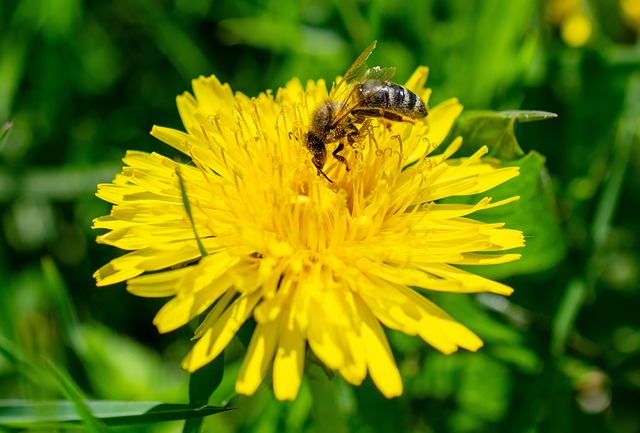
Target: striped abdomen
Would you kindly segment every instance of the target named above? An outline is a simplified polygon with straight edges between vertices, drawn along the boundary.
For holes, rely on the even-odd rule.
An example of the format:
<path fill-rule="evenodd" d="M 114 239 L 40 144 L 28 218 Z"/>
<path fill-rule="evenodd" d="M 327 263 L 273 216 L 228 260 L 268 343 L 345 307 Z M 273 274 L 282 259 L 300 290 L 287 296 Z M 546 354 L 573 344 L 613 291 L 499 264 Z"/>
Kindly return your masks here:
<path fill-rule="evenodd" d="M 427 114 L 427 107 L 419 96 L 402 86 L 391 82 L 385 83 L 376 80 L 372 80 L 359 84 L 358 90 L 361 101 L 354 113 L 368 116 L 381 117 L 396 121 L 401 121 L 407 118 L 414 119 L 419 119 L 424 118 Z"/>

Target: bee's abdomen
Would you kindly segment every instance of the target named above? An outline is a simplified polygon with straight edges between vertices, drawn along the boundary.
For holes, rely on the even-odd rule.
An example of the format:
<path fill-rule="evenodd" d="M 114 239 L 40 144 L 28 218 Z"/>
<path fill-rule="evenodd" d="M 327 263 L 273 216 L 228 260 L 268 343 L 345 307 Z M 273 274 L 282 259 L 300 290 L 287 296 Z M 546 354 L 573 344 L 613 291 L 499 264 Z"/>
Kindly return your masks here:
<path fill-rule="evenodd" d="M 392 83 L 387 83 L 383 85 L 378 81 L 369 81 L 360 85 L 361 107 L 369 107 L 383 110 L 414 119 L 419 119 L 427 116 L 427 110 L 426 106 L 420 97 L 403 86 Z"/>

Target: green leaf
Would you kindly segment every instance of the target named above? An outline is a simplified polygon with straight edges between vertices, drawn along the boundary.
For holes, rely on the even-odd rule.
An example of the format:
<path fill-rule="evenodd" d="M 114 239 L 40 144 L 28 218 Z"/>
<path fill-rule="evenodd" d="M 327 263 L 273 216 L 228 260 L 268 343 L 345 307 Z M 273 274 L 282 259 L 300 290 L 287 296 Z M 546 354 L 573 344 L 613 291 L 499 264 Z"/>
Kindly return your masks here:
<path fill-rule="evenodd" d="M 211 394 L 215 391 L 222 381 L 224 373 L 224 351 L 218 356 L 212 362 L 190 374 L 189 393 L 189 400 L 191 404 L 198 405 L 206 404 Z"/>
<path fill-rule="evenodd" d="M 4 144 L 8 138 L 8 137 L 13 126 L 13 122 L 6 122 L 1 126 L 0 127 L 0 150 Z"/>
<path fill-rule="evenodd" d="M 463 136 L 464 140 L 462 148 L 457 152 L 455 156 L 467 156 L 472 154 L 481 147 L 485 145 L 490 149 L 489 156 L 505 161 L 510 161 L 522 158 L 525 154 L 518 144 L 515 134 L 515 125 L 520 122 L 524 123 L 554 118 L 557 114 L 541 111 L 512 110 L 499 112 L 489 111 L 464 111 L 449 133 L 449 137 Z"/>
<path fill-rule="evenodd" d="M 392 433 L 408 431 L 408 427 L 402 417 L 403 409 L 400 399 L 396 398 L 391 399 L 384 397 L 376 387 L 370 377 L 367 377 L 362 384 L 354 389 L 358 404 L 360 415 L 364 424 L 368 426 L 371 431 L 382 433 Z"/>
<path fill-rule="evenodd" d="M 553 354 L 558 355 L 562 354 L 565 345 L 574 327 L 576 319 L 587 297 L 588 290 L 585 282 L 581 279 L 576 278 L 570 282 L 561 300 L 558 310 L 554 316 L 552 325 L 551 348 Z"/>
<path fill-rule="evenodd" d="M 222 382 L 224 371 L 224 351 L 210 363 L 194 372 L 190 374 L 189 391 L 189 400 L 191 405 L 202 405 L 206 404 L 209 398 Z M 186 421 L 183 430 L 184 433 L 195 433 L 199 431 L 203 421 L 202 417 Z"/>
<path fill-rule="evenodd" d="M 317 430 L 320 432 L 328 432 L 345 433 L 349 431 L 347 419 L 340 408 L 340 401 L 338 393 L 338 383 L 329 379 L 320 366 L 311 364 L 307 364 L 307 368 L 306 373 L 308 377 L 308 382 L 311 393 L 312 401 L 310 407 Z"/>
<path fill-rule="evenodd" d="M 245 348 L 248 348 L 249 345 L 254 332 L 255 331 L 256 323 L 252 316 L 246 321 L 245 321 L 236 334 L 236 338 L 240 341 Z"/>
<path fill-rule="evenodd" d="M 231 409 L 222 407 L 189 405 L 185 404 L 170 404 L 158 402 L 143 402 L 95 400 L 83 402 L 96 419 L 100 420 L 106 425 L 124 425 L 150 423 L 205 417 L 226 411 Z M 27 428 L 45 424 L 70 423 L 79 423 L 82 419 L 73 403 L 66 401 L 61 401 L 0 400 L 0 426 L 19 428 Z"/>
<path fill-rule="evenodd" d="M 526 345 L 523 333 L 505 320 L 492 314 L 471 296 L 452 293 L 440 293 L 436 299 L 437 304 L 443 308 L 456 319 L 474 331 L 486 344 L 484 351 L 490 354 L 493 358 L 512 365 L 522 372 L 529 373 L 537 372 L 541 369 L 542 361 L 533 349 Z M 501 299 L 506 306 L 502 314 L 514 321 L 517 320 L 514 316 L 523 312 L 509 300 L 493 294 L 481 294 L 476 297 L 484 300 Z"/>
<path fill-rule="evenodd" d="M 514 251 L 523 255 L 520 260 L 498 266 L 473 267 L 473 270 L 495 278 L 504 278 L 511 275 L 539 272 L 555 267 L 563 258 L 567 250 L 557 214 L 554 195 L 543 157 L 535 151 L 518 160 L 505 163 L 504 166 L 520 166 L 519 176 L 483 194 L 479 194 L 470 200 L 474 202 L 487 195 L 497 200 L 515 196 L 521 197 L 518 202 L 474 214 L 474 218 L 488 222 L 505 222 L 508 228 L 521 230 L 525 236 L 526 248 Z"/>
<path fill-rule="evenodd" d="M 501 112 L 474 111 L 461 115 L 450 136 L 463 136 L 464 140 L 463 148 L 455 156 L 469 155 L 485 145 L 489 148 L 488 162 L 493 158 L 503 161 L 495 163 L 504 166 L 516 166 L 520 168 L 519 176 L 485 193 L 468 197 L 465 201 L 469 203 L 475 203 L 485 196 L 491 196 L 495 201 L 515 196 L 521 197 L 518 202 L 474 214 L 474 218 L 488 222 L 505 222 L 507 227 L 523 231 L 527 244 L 526 248 L 516 252 L 522 254 L 522 259 L 499 266 L 473 267 L 469 269 L 489 277 L 498 279 L 517 274 L 526 274 L 550 269 L 562 260 L 566 253 L 566 249 L 556 212 L 555 197 L 545 164 L 545 158 L 535 151 L 525 154 L 520 147 L 515 136 L 514 125 L 519 122 L 529 122 L 553 118 L 556 114 L 539 111 L 507 111 Z"/>

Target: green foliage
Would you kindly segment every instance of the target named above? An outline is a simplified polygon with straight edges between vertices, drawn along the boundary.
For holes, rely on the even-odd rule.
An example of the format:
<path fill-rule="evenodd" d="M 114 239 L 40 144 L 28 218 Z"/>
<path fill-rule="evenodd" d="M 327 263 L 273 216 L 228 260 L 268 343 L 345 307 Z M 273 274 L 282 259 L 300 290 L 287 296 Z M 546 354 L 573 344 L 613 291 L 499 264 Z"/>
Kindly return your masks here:
<path fill-rule="evenodd" d="M 0 337 L 0 354 L 12 364 L 16 370 L 20 371 L 35 384 L 41 384 L 45 381 L 49 381 L 54 386 L 68 399 L 68 407 L 75 415 L 75 421 L 81 421 L 87 432 L 94 433 L 105 433 L 105 428 L 101 421 L 96 419 L 88 406 L 83 395 L 66 371 L 60 369 L 48 360 L 39 361 L 24 353 L 20 348 Z M 10 409 L 5 420 L 6 425 L 13 426 L 21 421 L 39 422 L 40 417 L 35 413 L 20 413 L 32 405 L 28 403 L 13 405 L 12 401 L 8 403 Z M 43 422 L 51 422 L 51 419 L 47 419 Z"/>
<path fill-rule="evenodd" d="M 463 146 L 456 155 L 469 156 L 485 145 L 489 149 L 488 158 L 495 158 L 497 164 L 505 166 L 516 166 L 520 168 L 520 176 L 491 190 L 490 194 L 495 201 L 517 196 L 521 198 L 517 203 L 485 211 L 477 215 L 478 219 L 489 222 L 502 221 L 509 227 L 521 229 L 525 235 L 527 246 L 520 252 L 523 256 L 521 260 L 499 266 L 473 267 L 471 270 L 493 278 L 501 279 L 518 274 L 529 274 L 544 271 L 556 267 L 566 254 L 566 246 L 562 239 L 560 223 L 558 219 L 554 193 L 545 164 L 545 158 L 533 149 L 526 155 L 518 143 L 515 133 L 515 124 L 555 118 L 556 114 L 539 111 L 526 111 L 513 110 L 500 112 L 478 111 L 468 111 L 462 114 L 450 132 L 449 137 L 464 137 Z M 485 193 L 462 198 L 466 203 L 475 203 L 483 198 Z"/>
<path fill-rule="evenodd" d="M 85 401 L 87 409 L 98 419 L 108 426 L 153 423 L 157 422 L 198 418 L 215 414 L 228 410 L 224 408 L 208 406 L 196 406 L 180 404 L 169 404 L 153 402 L 119 401 Z M 0 401 L 0 426 L 18 428 L 51 427 L 68 425 L 80 422 L 84 418 L 79 416 L 77 408 L 69 401 L 53 401 L 37 402 L 18 400 Z M 87 427 L 87 431 L 106 431 L 103 426 L 100 430 L 92 430 Z"/>
<path fill-rule="evenodd" d="M 525 155 L 518 143 L 515 134 L 515 125 L 520 122 L 524 123 L 558 117 L 552 112 L 515 110 L 498 112 L 490 111 L 467 111 L 463 112 L 450 132 L 449 137 L 463 136 L 465 140 L 462 147 L 457 154 L 459 156 L 470 155 L 483 146 L 487 146 L 489 150 L 488 156 L 504 161 L 513 161 Z"/>
<path fill-rule="evenodd" d="M 221 383 L 224 375 L 224 352 L 214 360 L 214 361 L 200 369 L 190 375 L 189 390 L 189 400 L 190 404 L 195 406 L 200 405 L 205 405 L 213 393 Z M 197 433 L 201 427 L 203 419 L 200 417 L 186 420 L 183 432 L 188 433 L 192 432 Z"/>
<path fill-rule="evenodd" d="M 374 0 L 368 2 L 129 0 L 110 2 L 11 0 L 0 4 L 0 267 L 0 396 L 20 401 L 0 404 L 0 426 L 41 430 L 51 426 L 40 410 L 82 423 L 87 432 L 111 429 L 113 418 L 127 421 L 122 432 L 177 432 L 186 424 L 159 421 L 192 419 L 184 429 L 226 432 L 510 432 L 564 431 L 633 433 L 640 430 L 637 402 L 640 398 L 640 326 L 636 317 L 640 302 L 640 228 L 634 204 L 639 202 L 640 68 L 639 23 L 620 0 L 582 1 L 563 12 L 560 1 Z M 487 144 L 496 164 L 519 166 L 521 175 L 491 192 L 494 200 L 519 195 L 520 201 L 484 212 L 481 217 L 523 230 L 528 243 L 519 262 L 470 270 L 505 281 L 517 289 L 511 298 L 487 295 L 430 294 L 446 311 L 476 332 L 486 344 L 478 353 L 439 354 L 418 339 L 390 332 L 389 337 L 405 384 L 403 397 L 386 401 L 369 381 L 356 389 L 309 363 L 298 400 L 288 403 L 275 401 L 268 384 L 251 398 L 235 396 L 234 382 L 254 324 L 248 322 L 222 359 L 190 377 L 177 367 L 190 346 L 191 329 L 159 336 L 150 322 L 164 300 L 136 299 L 120 288 L 96 289 L 91 273 L 119 253 L 94 244 L 91 219 L 108 213 L 108 205 L 94 198 L 96 184 L 112 180 L 126 149 L 150 150 L 181 158 L 146 134 L 153 124 L 180 128 L 174 102 L 196 76 L 214 74 L 248 96 L 283 85 L 289 78 L 332 80 L 375 38 L 379 41 L 370 63 L 397 67 L 396 81 L 403 82 L 419 64 L 430 66 L 431 106 L 455 96 L 467 107 L 451 134 L 465 137 L 461 157 Z M 582 42 L 567 23 L 577 16 L 585 17 L 592 31 Z M 238 409 L 202 419 L 227 404 Z M 557 118 L 531 123 L 548 115 L 535 109 L 559 114 Z M 154 409 L 156 401 L 184 403 Z"/>

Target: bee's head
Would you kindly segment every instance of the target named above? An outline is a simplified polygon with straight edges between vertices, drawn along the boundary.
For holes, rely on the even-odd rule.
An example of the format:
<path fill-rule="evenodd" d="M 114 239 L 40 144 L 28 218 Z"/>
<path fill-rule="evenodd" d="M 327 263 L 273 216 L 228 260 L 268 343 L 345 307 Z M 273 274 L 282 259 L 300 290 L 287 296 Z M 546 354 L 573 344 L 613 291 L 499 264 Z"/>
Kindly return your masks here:
<path fill-rule="evenodd" d="M 312 161 L 318 170 L 322 169 L 326 161 L 326 149 L 324 144 L 320 137 L 313 132 L 310 131 L 305 134 L 304 143 L 307 149 L 311 152 L 312 156 Z"/>

